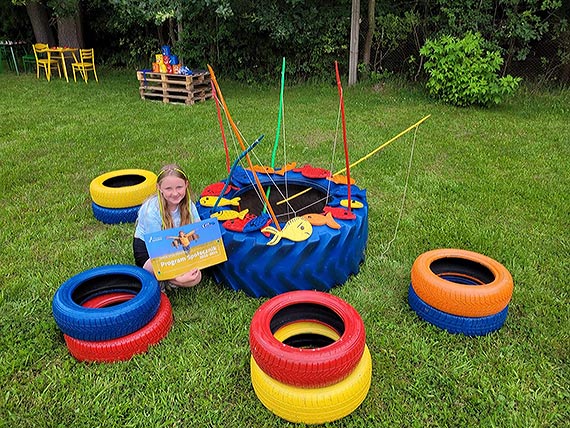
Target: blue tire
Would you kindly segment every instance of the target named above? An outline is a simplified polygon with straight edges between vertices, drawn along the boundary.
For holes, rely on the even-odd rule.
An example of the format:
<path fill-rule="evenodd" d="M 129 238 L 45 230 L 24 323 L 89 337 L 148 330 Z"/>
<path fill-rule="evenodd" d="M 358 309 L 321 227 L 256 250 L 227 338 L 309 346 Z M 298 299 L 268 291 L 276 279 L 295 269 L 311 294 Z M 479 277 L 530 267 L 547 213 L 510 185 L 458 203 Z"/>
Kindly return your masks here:
<path fill-rule="evenodd" d="M 352 210 L 356 217 L 352 220 L 334 219 L 341 225 L 341 229 L 332 229 L 326 226 L 315 226 L 309 239 L 301 242 L 294 242 L 284 239 L 274 246 L 265 245 L 270 240 L 259 231 L 243 233 L 227 230 L 222 227 L 222 236 L 228 260 L 210 269 L 211 273 L 217 282 L 226 284 L 236 291 L 240 290 L 253 297 L 272 297 L 289 291 L 302 290 L 328 291 L 335 286 L 344 284 L 350 276 L 357 274 L 364 259 L 368 236 L 368 205 L 366 201 L 366 191 L 352 184 L 351 189 L 351 199 L 361 202 L 364 207 Z M 258 176 L 263 186 L 287 184 L 313 188 L 329 195 L 326 205 L 332 207 L 339 207 L 342 199 L 347 199 L 348 186 L 336 184 L 325 179 L 308 179 L 298 172 L 288 171 L 286 177 L 275 174 L 259 174 Z M 232 190 L 223 197 L 232 199 L 252 190 L 254 180 L 250 172 L 238 167 L 232 177 Z M 211 214 L 211 208 L 196 204 L 201 218 L 208 218 Z"/>
<path fill-rule="evenodd" d="M 110 340 L 130 334 L 145 326 L 157 313 L 160 303 L 160 288 L 156 279 L 152 274 L 141 268 L 130 265 L 109 265 L 94 268 L 83 272 L 70 278 L 61 285 L 54 295 L 52 303 L 52 311 L 56 323 L 63 333 L 76 339 L 92 341 Z M 106 294 L 112 292 L 124 292 L 133 293 L 135 297 L 118 305 L 95 309 L 83 307 L 82 303 L 99 295 Z"/>
<path fill-rule="evenodd" d="M 465 317 L 448 314 L 432 307 L 424 302 L 415 292 L 411 284 L 410 284 L 408 296 L 408 301 L 410 306 L 417 314 L 422 319 L 434 325 L 451 333 L 460 333 L 469 336 L 477 336 L 484 335 L 497 330 L 502 327 L 507 317 L 508 310 L 508 306 L 498 313 L 492 315 L 480 317 Z"/>
<path fill-rule="evenodd" d="M 126 208 L 108 208 L 102 207 L 93 202 L 92 203 L 92 210 L 95 218 L 100 221 L 107 224 L 132 223 L 136 221 L 141 204 L 137 206 Z"/>

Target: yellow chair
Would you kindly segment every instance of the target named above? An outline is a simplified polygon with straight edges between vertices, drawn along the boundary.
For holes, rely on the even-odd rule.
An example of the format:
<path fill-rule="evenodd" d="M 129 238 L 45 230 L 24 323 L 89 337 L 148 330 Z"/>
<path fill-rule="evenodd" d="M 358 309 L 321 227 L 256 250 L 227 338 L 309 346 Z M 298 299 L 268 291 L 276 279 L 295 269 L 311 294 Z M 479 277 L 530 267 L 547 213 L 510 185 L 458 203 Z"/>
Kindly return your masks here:
<path fill-rule="evenodd" d="M 59 77 L 61 77 L 61 72 L 59 64 L 59 60 L 51 59 L 51 53 L 47 44 L 37 43 L 32 45 L 34 53 L 36 64 L 37 77 L 39 80 L 40 67 L 45 70 L 46 77 L 49 82 L 51 78 L 51 69 L 53 65 L 57 66 Z"/>
<path fill-rule="evenodd" d="M 88 77 L 88 72 L 93 71 L 95 79 L 98 83 L 98 79 L 95 66 L 94 55 L 94 49 L 93 48 L 89 49 L 80 49 L 79 52 L 80 60 L 72 63 L 72 67 L 74 78 L 75 83 L 76 81 L 76 71 L 79 71 L 86 84 L 87 83 Z"/>

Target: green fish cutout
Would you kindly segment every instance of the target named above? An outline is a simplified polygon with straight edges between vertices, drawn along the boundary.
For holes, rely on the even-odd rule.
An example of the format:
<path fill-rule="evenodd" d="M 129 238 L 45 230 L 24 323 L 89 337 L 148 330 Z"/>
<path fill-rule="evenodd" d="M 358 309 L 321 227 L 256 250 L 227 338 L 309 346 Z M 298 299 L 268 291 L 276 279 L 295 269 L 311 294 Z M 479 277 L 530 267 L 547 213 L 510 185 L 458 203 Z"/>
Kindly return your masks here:
<path fill-rule="evenodd" d="M 218 196 L 203 196 L 199 201 L 202 206 L 207 207 L 213 207 L 218 199 Z M 238 206 L 241 198 L 237 197 L 230 199 L 225 198 L 221 197 L 218 206 Z"/>
<path fill-rule="evenodd" d="M 274 227 L 268 226 L 262 229 L 261 232 L 265 232 L 274 234 L 273 238 L 266 245 L 275 245 L 283 238 L 296 242 L 300 242 L 306 240 L 311 236 L 313 228 L 309 221 L 302 217 L 294 217 L 285 224 L 284 228 L 280 231 Z"/>
<path fill-rule="evenodd" d="M 211 218 L 217 218 L 218 221 L 222 221 L 231 220 L 237 218 L 243 219 L 249 211 L 250 210 L 246 209 L 244 210 L 239 212 L 234 210 L 224 210 L 215 212 L 210 215 Z"/>

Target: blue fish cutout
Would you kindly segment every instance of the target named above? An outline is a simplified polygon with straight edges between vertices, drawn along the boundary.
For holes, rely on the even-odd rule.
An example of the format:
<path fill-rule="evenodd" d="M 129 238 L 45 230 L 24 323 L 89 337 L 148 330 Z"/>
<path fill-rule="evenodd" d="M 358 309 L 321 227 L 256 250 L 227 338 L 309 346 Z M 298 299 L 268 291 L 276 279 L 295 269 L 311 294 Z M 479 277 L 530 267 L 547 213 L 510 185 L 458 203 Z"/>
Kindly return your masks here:
<path fill-rule="evenodd" d="M 271 219 L 270 215 L 266 213 L 264 213 L 259 216 L 254 218 L 248 222 L 247 222 L 243 228 L 243 232 L 245 233 L 259 230 L 264 227 L 268 225 L 268 223 Z"/>

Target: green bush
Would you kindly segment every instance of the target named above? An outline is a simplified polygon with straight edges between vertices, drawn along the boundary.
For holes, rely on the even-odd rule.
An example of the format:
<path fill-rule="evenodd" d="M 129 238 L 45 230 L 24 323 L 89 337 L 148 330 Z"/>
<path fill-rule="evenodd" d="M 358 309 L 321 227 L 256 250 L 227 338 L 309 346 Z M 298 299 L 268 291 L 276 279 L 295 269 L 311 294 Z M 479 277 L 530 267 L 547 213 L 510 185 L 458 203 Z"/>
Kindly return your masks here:
<path fill-rule="evenodd" d="M 428 39 L 419 52 L 427 58 L 424 68 L 430 76 L 426 86 L 431 95 L 448 103 L 459 106 L 465 106 L 474 105 L 487 106 L 500 103 L 504 96 L 512 94 L 517 88 L 521 79 L 510 76 L 500 77 L 497 74 L 502 64 L 503 60 L 498 51 L 489 51 L 484 48 L 484 40 L 480 34 L 468 32 L 462 40 L 451 36 L 443 36 L 436 40 L 432 41 Z"/>

